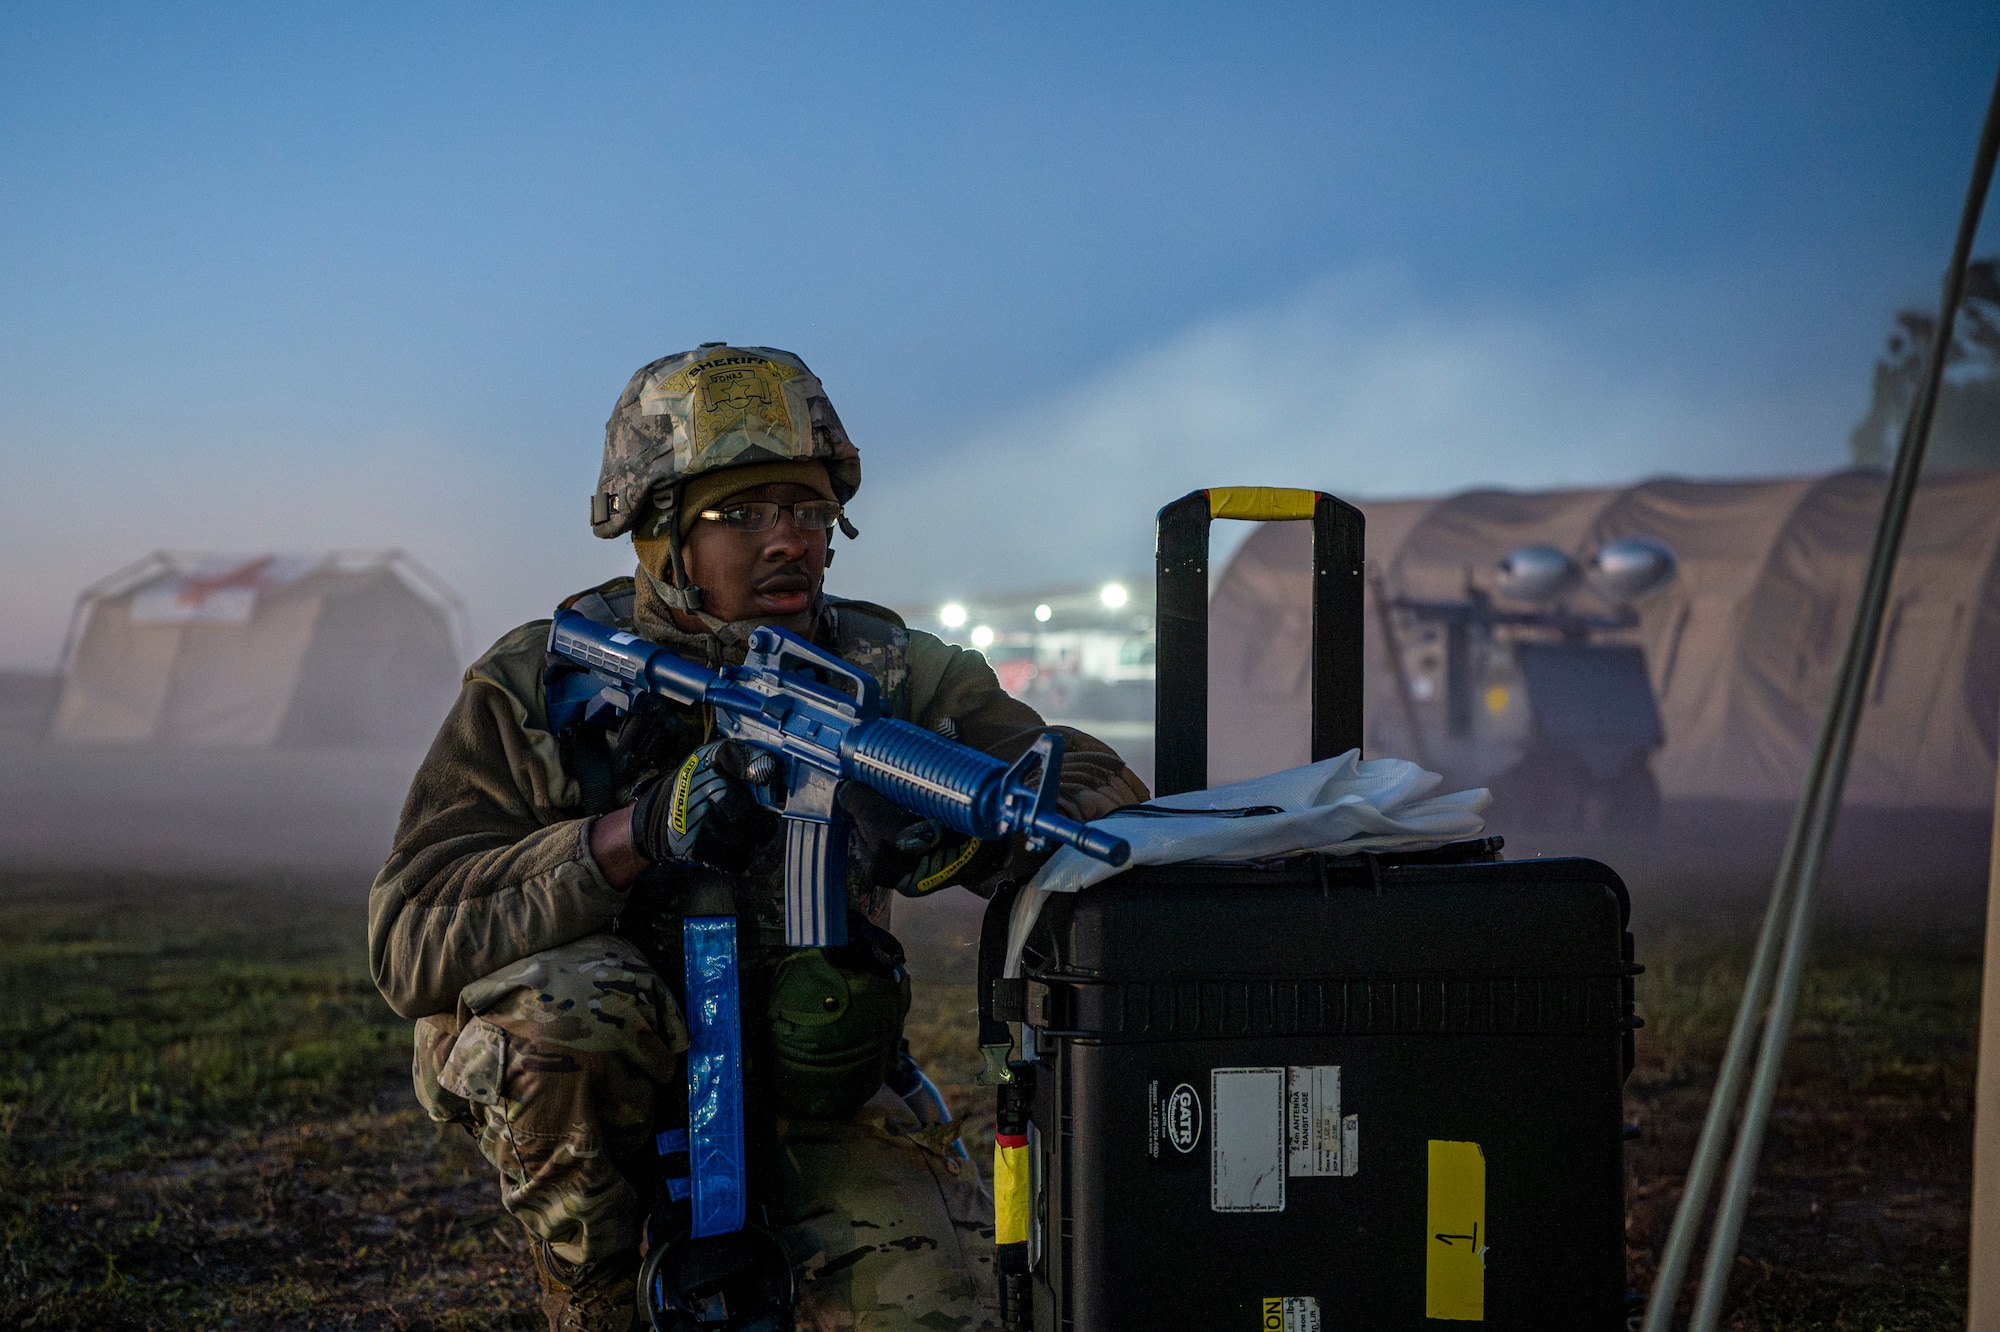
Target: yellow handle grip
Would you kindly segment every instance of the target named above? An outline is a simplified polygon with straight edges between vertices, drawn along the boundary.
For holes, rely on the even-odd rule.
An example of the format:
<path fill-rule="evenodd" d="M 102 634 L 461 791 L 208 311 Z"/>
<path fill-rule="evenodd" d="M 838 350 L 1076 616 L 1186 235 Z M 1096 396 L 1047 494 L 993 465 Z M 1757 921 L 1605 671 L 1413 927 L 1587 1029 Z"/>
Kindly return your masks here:
<path fill-rule="evenodd" d="M 1229 519 L 1249 521 L 1276 521 L 1311 520 L 1321 493 L 1313 490 L 1277 487 L 1222 487 L 1208 489 L 1210 517 L 1214 519 Z"/>

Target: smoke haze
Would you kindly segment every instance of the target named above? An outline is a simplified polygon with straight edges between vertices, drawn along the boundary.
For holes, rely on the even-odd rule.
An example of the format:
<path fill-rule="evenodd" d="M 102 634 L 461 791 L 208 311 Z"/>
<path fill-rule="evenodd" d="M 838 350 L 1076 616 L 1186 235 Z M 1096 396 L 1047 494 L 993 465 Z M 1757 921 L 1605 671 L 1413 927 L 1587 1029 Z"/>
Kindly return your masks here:
<path fill-rule="evenodd" d="M 1028 393 L 996 419 L 966 421 L 917 447 L 871 447 L 910 432 L 893 402 L 828 386 L 863 448 L 867 481 L 853 508 L 863 538 L 842 548 L 833 590 L 892 603 L 1142 573 L 1150 567 L 1153 510 L 1190 489 L 1213 484 L 1306 484 L 1357 497 L 1436 493 L 1480 485 L 1530 487 L 1621 482 L 1665 471 L 1713 475 L 1826 469 L 1866 390 L 1834 372 L 1696 381 L 1660 353 L 1730 303 L 1685 290 L 1620 294 L 1564 309 L 1440 304 L 1388 270 L 1363 270 L 1323 282 L 1281 305 L 1197 323 L 1046 397 Z M 4 665 L 52 666 L 78 589 L 158 547 L 256 551 L 399 546 L 439 572 L 470 604 L 474 650 L 573 591 L 629 570 L 629 546 L 593 539 L 584 521 L 604 409 L 585 412 L 521 460 L 518 427 L 505 453 L 455 431 L 380 431 L 357 439 L 304 432 L 285 417 L 249 439 L 184 440 L 123 459 L 108 474 L 101 453 L 79 446 L 14 456 L 0 510 L 0 624 L 6 625 Z M 1641 330 L 1621 317 L 1633 301 L 1652 312 Z"/>
<path fill-rule="evenodd" d="M 1826 470 L 1826 441 L 1858 407 L 1864 390 L 1817 375 L 1767 381 L 1693 383 L 1664 369 L 1660 345 L 1704 318 L 1687 292 L 1643 294 L 1652 324 L 1638 331 L 1622 320 L 1623 299 L 1570 310 L 1449 307 L 1425 302 L 1405 279 L 1371 270 L 1323 283 L 1282 306 L 1203 323 L 1138 353 L 1077 389 L 941 444 L 933 457 L 872 473 L 856 512 L 871 526 L 840 567 L 841 586 L 880 600 L 927 599 L 1004 588 L 1142 574 L 1151 568 L 1154 510 L 1196 487 L 1232 484 L 1305 485 L 1356 498 L 1435 494 L 1479 486 L 1528 488 L 1623 482 L 1666 472 L 1709 475 Z M 1242 528 L 1217 532 L 1218 543 L 1242 539 Z"/>

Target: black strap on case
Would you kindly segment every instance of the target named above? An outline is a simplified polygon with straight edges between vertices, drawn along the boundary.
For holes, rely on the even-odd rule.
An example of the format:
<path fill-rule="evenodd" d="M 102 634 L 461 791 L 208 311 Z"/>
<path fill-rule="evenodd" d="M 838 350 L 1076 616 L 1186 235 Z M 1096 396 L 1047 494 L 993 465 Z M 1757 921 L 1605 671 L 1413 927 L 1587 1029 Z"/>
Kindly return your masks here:
<path fill-rule="evenodd" d="M 1363 597 L 1364 517 L 1358 509 L 1325 492 L 1269 487 L 1233 487 L 1198 490 L 1160 509 L 1157 523 L 1156 794 L 1173 795 L 1208 786 L 1209 527 L 1214 518 L 1254 521 L 1312 521 L 1311 758 L 1316 761 L 1361 747 L 1363 720 Z"/>

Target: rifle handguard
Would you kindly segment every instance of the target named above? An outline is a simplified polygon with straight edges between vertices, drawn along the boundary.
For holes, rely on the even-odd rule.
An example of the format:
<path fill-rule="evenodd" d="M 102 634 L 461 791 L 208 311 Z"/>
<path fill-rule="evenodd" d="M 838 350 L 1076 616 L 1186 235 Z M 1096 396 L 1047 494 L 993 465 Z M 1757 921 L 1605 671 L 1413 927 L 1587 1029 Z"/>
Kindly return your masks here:
<path fill-rule="evenodd" d="M 1037 850 L 1049 840 L 1070 845 L 1106 863 L 1121 867 L 1130 857 L 1125 840 L 1066 818 L 1053 808 L 1059 785 L 1063 741 L 1059 732 L 1045 732 L 1013 766 L 908 722 L 879 718 L 861 724 L 841 750 L 853 769 L 850 776 L 912 812 L 933 819 L 961 834 L 989 841 L 1020 831 Z M 1039 779 L 1030 786 L 1030 772 Z"/>

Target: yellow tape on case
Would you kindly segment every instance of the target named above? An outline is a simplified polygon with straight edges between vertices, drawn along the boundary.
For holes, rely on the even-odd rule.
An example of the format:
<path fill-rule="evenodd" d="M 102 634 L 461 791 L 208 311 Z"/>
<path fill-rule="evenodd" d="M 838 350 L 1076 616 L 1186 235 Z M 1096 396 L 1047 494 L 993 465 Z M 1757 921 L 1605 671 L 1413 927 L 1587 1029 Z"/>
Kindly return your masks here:
<path fill-rule="evenodd" d="M 1228 519 L 1248 521 L 1276 521 L 1311 520 L 1320 493 L 1313 490 L 1275 487 L 1221 487 L 1207 490 L 1211 519 Z"/>
<path fill-rule="evenodd" d="M 1003 1137 L 996 1144 L 994 1158 L 994 1186 L 996 1227 L 995 1244 L 1004 1245 L 1027 1242 L 1030 1203 L 1028 1171 L 1028 1150 L 1024 1138 Z"/>
<path fill-rule="evenodd" d="M 1484 1321 L 1485 1236 L 1484 1217 L 1486 1170 L 1483 1152 L 1476 1142 L 1429 1140 L 1428 1197 L 1426 1232 L 1426 1318 L 1445 1320 Z"/>

